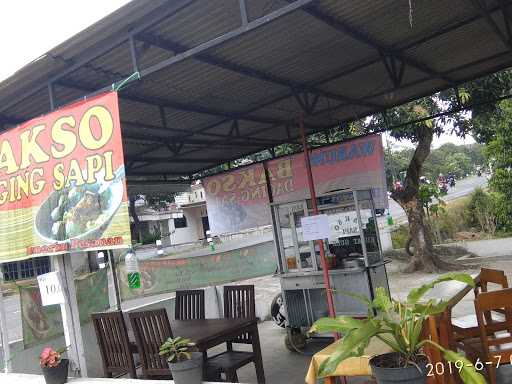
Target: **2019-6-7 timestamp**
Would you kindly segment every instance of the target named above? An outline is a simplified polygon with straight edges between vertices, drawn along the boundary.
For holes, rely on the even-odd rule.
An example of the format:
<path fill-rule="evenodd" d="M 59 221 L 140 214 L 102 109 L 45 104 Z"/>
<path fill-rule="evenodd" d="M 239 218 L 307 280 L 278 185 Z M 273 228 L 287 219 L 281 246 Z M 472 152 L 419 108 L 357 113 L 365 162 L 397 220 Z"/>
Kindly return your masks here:
<path fill-rule="evenodd" d="M 437 375 L 452 374 L 456 372 L 460 373 L 464 367 L 469 367 L 474 366 L 475 370 L 482 371 L 486 366 L 495 365 L 496 368 L 498 368 L 502 362 L 501 356 L 495 356 L 495 361 L 482 361 L 481 359 L 477 359 L 474 364 L 470 363 L 460 360 L 454 362 L 450 362 L 444 363 L 445 362 L 429 363 L 426 366 L 428 371 L 427 376 L 431 377 Z M 512 354 L 508 363 L 512 364 Z"/>

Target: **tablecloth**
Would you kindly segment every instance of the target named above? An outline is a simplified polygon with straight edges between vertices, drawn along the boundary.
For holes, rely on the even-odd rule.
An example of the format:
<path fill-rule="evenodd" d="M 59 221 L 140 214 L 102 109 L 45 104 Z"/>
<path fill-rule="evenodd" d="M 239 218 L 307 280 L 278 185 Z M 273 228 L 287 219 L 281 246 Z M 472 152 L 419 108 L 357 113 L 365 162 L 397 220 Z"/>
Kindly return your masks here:
<path fill-rule="evenodd" d="M 369 365 L 370 358 L 376 355 L 391 352 L 391 348 L 377 338 L 373 338 L 365 351 L 363 356 L 359 357 L 352 357 L 345 360 L 340 364 L 338 366 L 335 372 L 333 372 L 331 376 L 371 376 L 371 369 Z M 337 345 L 342 340 L 338 340 L 315 354 L 312 358 L 310 364 L 305 380 L 306 384 L 315 384 L 317 379 L 318 370 L 322 362 L 328 358 L 335 349 Z"/>

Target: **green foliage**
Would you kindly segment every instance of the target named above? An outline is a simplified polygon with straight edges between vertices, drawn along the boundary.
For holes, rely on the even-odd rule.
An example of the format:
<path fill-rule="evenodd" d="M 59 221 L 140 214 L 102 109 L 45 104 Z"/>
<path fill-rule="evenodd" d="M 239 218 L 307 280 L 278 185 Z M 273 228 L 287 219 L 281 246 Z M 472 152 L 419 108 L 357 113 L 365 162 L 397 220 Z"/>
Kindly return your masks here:
<path fill-rule="evenodd" d="M 448 303 L 442 300 L 432 299 L 424 300 L 425 294 L 438 284 L 448 281 L 458 281 L 474 287 L 474 282 L 471 276 L 463 273 L 448 273 L 429 283 L 411 290 L 405 302 L 390 298 L 384 288 L 377 288 L 375 299 L 371 302 L 366 299 L 362 300 L 368 305 L 368 318 L 361 320 L 354 319 L 344 316 L 336 318 L 323 318 L 316 321 L 309 332 L 323 333 L 334 332 L 342 333 L 343 337 L 332 355 L 322 363 L 319 369 L 320 376 L 326 376 L 333 372 L 340 363 L 347 358 L 361 356 L 372 338 L 376 337 L 386 344 L 394 351 L 401 355 L 401 361 L 408 365 L 417 363 L 423 347 L 427 344 L 439 349 L 449 361 L 464 360 L 464 358 L 456 353 L 445 349 L 439 345 L 427 339 L 422 338 L 422 331 L 426 321 L 429 316 L 438 314 L 444 311 Z M 472 365 L 464 364 L 460 373 L 462 380 L 466 383 L 484 384 L 485 380 L 482 375 L 478 373 Z"/>
<path fill-rule="evenodd" d="M 497 229 L 508 231 L 512 230 L 512 101 L 508 99 L 473 112 L 473 121 L 474 129 L 477 135 L 477 139 L 487 144 L 485 152 L 493 172 L 489 185 L 490 190 L 495 193 L 491 195 L 494 205 Z M 485 79 L 486 86 L 476 87 L 475 96 L 482 99 L 509 93 L 512 86 L 512 72 L 505 71 Z"/>
<path fill-rule="evenodd" d="M 409 237 L 409 230 L 408 225 L 400 225 L 400 226 L 391 232 L 391 236 L 392 244 L 394 249 L 398 249 L 405 248 L 407 241 Z"/>
<path fill-rule="evenodd" d="M 473 173 L 477 165 L 484 166 L 486 162 L 484 151 L 484 146 L 480 144 L 462 145 L 456 145 L 451 143 L 447 143 L 432 151 L 423 165 L 423 175 L 427 177 L 430 181 L 435 181 L 440 174 L 446 175 L 452 172 L 457 178 L 461 178 L 468 174 Z M 400 150 L 390 150 L 385 152 L 385 165 L 386 169 L 388 186 L 392 186 L 393 176 L 396 180 L 401 172 L 405 172 L 415 150 L 408 148 Z"/>
<path fill-rule="evenodd" d="M 465 221 L 471 226 L 475 227 L 484 232 L 494 235 L 497 228 L 497 219 L 496 214 L 497 210 L 496 201 L 496 195 L 487 193 L 482 188 L 476 188 L 472 194 L 465 210 Z"/>
<path fill-rule="evenodd" d="M 457 232 L 468 231 L 472 230 L 472 226 L 467 224 L 466 215 L 466 210 L 469 199 L 467 196 L 450 202 L 437 216 L 435 219 L 440 238 L 441 241 L 454 239 Z"/>
<path fill-rule="evenodd" d="M 191 352 L 196 350 L 195 345 L 189 339 L 181 337 L 177 337 L 175 338 L 168 338 L 165 343 L 161 345 L 159 351 L 159 355 L 165 357 L 169 363 L 176 363 L 182 361 L 190 360 L 192 357 Z"/>
<path fill-rule="evenodd" d="M 162 239 L 161 238 L 160 228 L 156 228 L 151 232 L 142 234 L 141 238 L 141 242 L 143 245 L 148 244 L 155 244 L 156 240 Z"/>
<path fill-rule="evenodd" d="M 435 183 L 431 183 L 429 184 L 420 184 L 419 193 L 420 200 L 422 203 L 423 207 L 427 210 L 427 214 L 433 213 L 437 213 L 442 210 L 445 204 L 441 197 L 445 196 L 446 192 L 441 191 Z"/>
<path fill-rule="evenodd" d="M 501 112 L 499 118 L 490 118 L 489 125 L 493 131 L 494 135 L 487 145 L 486 152 L 493 168 L 493 174 L 489 183 L 490 189 L 496 193 L 495 201 L 500 208 L 496 210 L 498 223 L 501 228 L 508 230 L 512 229 L 512 100 L 507 100 L 500 103 Z"/>

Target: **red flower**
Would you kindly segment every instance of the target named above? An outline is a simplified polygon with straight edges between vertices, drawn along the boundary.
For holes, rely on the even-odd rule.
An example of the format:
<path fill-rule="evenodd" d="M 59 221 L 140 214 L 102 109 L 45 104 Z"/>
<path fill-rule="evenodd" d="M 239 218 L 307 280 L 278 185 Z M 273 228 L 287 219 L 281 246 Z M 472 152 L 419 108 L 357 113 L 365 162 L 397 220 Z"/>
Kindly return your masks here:
<path fill-rule="evenodd" d="M 57 367 L 60 363 L 61 359 L 61 355 L 59 351 L 55 351 L 50 347 L 45 347 L 42 351 L 40 355 L 40 366 L 43 367 Z"/>

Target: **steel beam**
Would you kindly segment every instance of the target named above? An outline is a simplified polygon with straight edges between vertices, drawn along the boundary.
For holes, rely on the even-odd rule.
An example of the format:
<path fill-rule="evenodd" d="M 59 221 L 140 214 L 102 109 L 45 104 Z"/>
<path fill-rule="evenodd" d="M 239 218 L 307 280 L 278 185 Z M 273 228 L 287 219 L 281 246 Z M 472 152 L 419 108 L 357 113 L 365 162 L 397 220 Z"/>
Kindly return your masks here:
<path fill-rule="evenodd" d="M 307 13 L 335 29 L 336 30 L 345 34 L 362 43 L 363 43 L 388 56 L 392 56 L 411 66 L 416 68 L 430 75 L 443 80 L 452 85 L 455 81 L 439 72 L 399 51 L 393 49 L 362 33 L 355 28 L 321 11 L 314 4 L 303 8 L 303 11 Z"/>
<path fill-rule="evenodd" d="M 381 108 L 382 106 L 327 91 L 299 82 L 294 81 L 250 67 L 219 58 L 209 53 L 200 53 L 193 57 L 193 59 L 242 75 L 282 86 L 296 90 L 305 91 L 320 96 L 353 104 L 368 106 L 374 108 Z M 147 33 L 136 35 L 135 38 L 138 40 L 177 54 L 185 52 L 191 48 L 175 42 Z"/>
<path fill-rule="evenodd" d="M 496 23 L 492 16 L 490 11 L 488 9 L 485 1 L 481 2 L 480 0 L 471 0 L 472 5 L 477 11 L 481 13 L 487 23 L 491 28 L 493 32 L 502 42 L 509 50 L 512 50 L 512 43 L 510 39 L 510 35 L 506 36 Z"/>
<path fill-rule="evenodd" d="M 252 138 L 240 138 L 237 140 L 229 140 L 215 141 L 200 139 L 189 138 L 176 140 L 174 137 L 165 137 L 145 134 L 139 134 L 123 131 L 123 137 L 127 139 L 137 140 L 139 141 L 151 143 L 159 143 L 158 147 L 160 148 L 168 145 L 175 146 L 180 144 L 193 145 L 201 145 L 207 147 L 220 147 L 224 148 L 243 147 L 253 148 L 254 147 L 269 146 L 283 144 L 280 142 L 261 142 L 257 140 L 252 140 Z M 158 148 L 151 148 L 151 151 L 154 151 Z"/>
<path fill-rule="evenodd" d="M 187 159 L 180 157 L 144 157 L 126 156 L 125 159 L 129 162 L 142 162 L 150 164 L 167 163 L 174 163 L 181 164 L 185 163 L 196 164 L 223 164 L 233 159 L 227 158 L 215 158 L 211 157 L 205 158 L 193 158 Z"/>
<path fill-rule="evenodd" d="M 235 119 L 265 124 L 287 123 L 287 121 L 264 117 L 254 116 L 247 114 L 240 114 L 236 112 L 233 112 L 218 110 L 197 105 L 188 104 L 174 100 L 163 99 L 146 96 L 142 97 L 124 92 L 119 94 L 119 98 L 129 101 L 161 107 L 170 108 L 183 111 L 209 115 L 226 118 L 230 120 Z M 66 80 L 62 80 L 57 82 L 58 85 L 65 87 L 77 89 L 87 92 L 95 92 L 96 90 L 92 87 L 74 81 Z"/>
<path fill-rule="evenodd" d="M 291 13 L 314 1 L 315 0 L 294 0 L 289 4 L 259 18 L 253 20 L 248 23 L 217 37 L 205 42 L 154 65 L 150 67 L 146 68 L 141 71 L 141 76 L 146 76 L 201 53 L 207 51 L 223 44 L 246 33 L 257 29 L 265 25 Z"/>
<path fill-rule="evenodd" d="M 193 131 L 171 128 L 165 128 L 149 124 L 124 120 L 121 120 L 121 126 L 131 126 L 135 128 L 140 128 L 158 131 L 159 132 L 167 133 L 176 132 L 192 134 L 184 138 L 181 136 L 175 136 L 176 141 L 184 141 L 185 143 L 190 142 L 189 138 L 193 140 L 194 133 Z M 205 132 L 197 135 L 201 136 L 210 137 L 217 139 L 219 139 L 218 143 L 226 143 L 226 139 L 231 141 L 235 138 L 229 135 Z M 267 144 L 272 145 L 276 143 L 274 141 L 260 138 L 250 137 L 240 137 L 240 140 L 246 140 L 252 143 L 258 143 L 263 145 Z M 157 136 L 160 141 L 166 137 Z M 210 143 L 215 143 L 218 141 L 211 140 Z M 125 133 L 123 130 L 123 136 Z"/>

